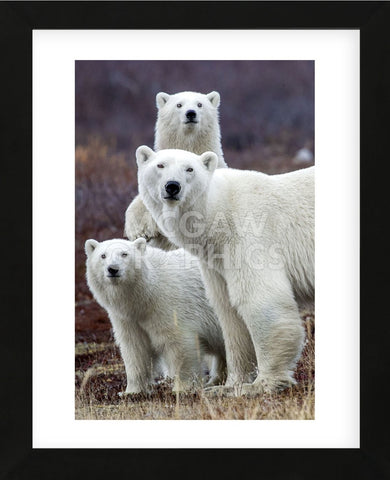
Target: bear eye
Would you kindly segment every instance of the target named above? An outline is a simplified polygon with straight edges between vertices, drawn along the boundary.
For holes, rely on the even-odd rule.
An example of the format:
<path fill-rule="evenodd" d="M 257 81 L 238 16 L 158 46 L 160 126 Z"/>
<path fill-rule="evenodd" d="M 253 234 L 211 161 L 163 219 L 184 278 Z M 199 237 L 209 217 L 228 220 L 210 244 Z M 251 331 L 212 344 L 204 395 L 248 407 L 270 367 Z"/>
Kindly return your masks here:
<path fill-rule="evenodd" d="M 188 167 L 186 171 L 189 172 L 193 172 L 193 168 L 191 167 L 189 167 L 189 169 Z"/>
<path fill-rule="evenodd" d="M 177 105 L 177 108 L 181 108 L 182 106 L 181 102 L 180 104 L 179 102 Z"/>
<path fill-rule="evenodd" d="M 103 253 L 101 256 L 102 259 L 105 259 L 106 257 L 105 253 L 104 255 Z"/>
<path fill-rule="evenodd" d="M 202 103 L 199 102 L 198 105 L 199 109 L 200 108 L 202 107 Z"/>
<path fill-rule="evenodd" d="M 122 257 L 126 257 L 129 255 L 125 252 L 123 252 L 122 255 Z"/>
<path fill-rule="evenodd" d="M 163 164 L 159 164 L 158 163 L 157 168 L 164 168 L 164 165 Z"/>

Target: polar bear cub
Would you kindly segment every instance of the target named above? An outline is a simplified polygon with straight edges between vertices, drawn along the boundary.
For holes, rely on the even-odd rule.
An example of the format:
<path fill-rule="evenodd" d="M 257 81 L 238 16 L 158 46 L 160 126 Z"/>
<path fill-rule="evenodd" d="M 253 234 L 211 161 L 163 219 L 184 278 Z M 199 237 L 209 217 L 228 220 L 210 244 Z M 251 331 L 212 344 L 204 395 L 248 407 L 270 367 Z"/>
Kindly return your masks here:
<path fill-rule="evenodd" d="M 181 249 L 169 252 L 147 246 L 145 239 L 141 238 L 133 242 L 121 239 L 108 240 L 100 243 L 92 239 L 86 240 L 85 249 L 87 255 L 86 272 L 88 285 L 98 303 L 108 312 L 125 366 L 127 377 L 126 393 L 149 392 L 155 372 L 162 369 L 165 375 L 174 379 L 174 391 L 188 391 L 202 375 L 202 366 L 205 354 L 213 356 L 213 367 L 210 373 L 209 384 L 220 383 L 224 375 L 225 355 L 222 333 L 217 319 L 206 299 L 197 259 Z"/>
<path fill-rule="evenodd" d="M 270 176 L 259 172 L 230 169 L 217 169 L 218 159 L 216 153 L 208 152 L 200 155 L 180 150 L 162 150 L 156 153 L 146 146 L 140 146 L 136 153 L 140 196 L 161 230 L 173 243 L 190 251 L 199 257 L 207 292 L 221 324 L 225 342 L 228 371 L 227 385 L 209 389 L 210 393 L 253 394 L 276 390 L 294 384 L 293 373 L 302 350 L 304 341 L 304 331 L 298 311 L 298 302 L 314 298 L 314 167 L 279 175 Z M 250 376 L 254 361 L 257 367 L 257 375 L 253 383 Z"/>
<path fill-rule="evenodd" d="M 205 94 L 189 91 L 185 91 L 170 95 L 164 92 L 159 92 L 156 97 L 156 101 L 158 112 L 155 128 L 155 150 L 174 148 L 186 150 L 199 154 L 208 151 L 214 151 L 218 157 L 218 168 L 226 167 L 222 150 L 219 117 L 220 94 L 215 91 Z M 172 248 L 172 244 L 162 236 L 139 196 L 136 196 L 128 208 L 125 215 L 125 235 L 131 240 L 141 237 L 151 239 L 151 244 L 166 249 Z"/>

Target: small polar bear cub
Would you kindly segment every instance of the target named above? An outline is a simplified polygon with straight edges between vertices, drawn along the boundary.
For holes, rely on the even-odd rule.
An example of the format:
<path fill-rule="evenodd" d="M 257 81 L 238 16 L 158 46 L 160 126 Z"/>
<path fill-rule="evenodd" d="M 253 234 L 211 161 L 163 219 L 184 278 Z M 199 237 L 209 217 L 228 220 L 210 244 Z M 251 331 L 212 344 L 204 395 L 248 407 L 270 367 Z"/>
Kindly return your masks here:
<path fill-rule="evenodd" d="M 142 145 L 136 152 L 140 196 L 161 230 L 174 244 L 190 251 L 198 257 L 208 296 L 221 324 L 225 342 L 228 373 L 226 385 L 208 389 L 211 394 L 256 394 L 280 389 L 295 383 L 293 374 L 304 344 L 304 330 L 299 316 L 298 302 L 314 301 L 314 167 L 279 175 L 270 176 L 259 172 L 233 169 L 217 169 L 218 159 L 216 153 L 208 152 L 199 155 L 186 151 L 171 149 L 156 152 Z M 257 366 L 257 376 L 253 383 L 250 376 L 254 360 Z"/>
<path fill-rule="evenodd" d="M 181 249 L 169 252 L 147 246 L 144 238 L 132 242 L 121 239 L 108 240 L 100 243 L 92 239 L 86 240 L 85 249 L 87 257 L 86 266 L 87 283 L 97 302 L 107 311 L 113 326 L 115 338 L 119 346 L 125 366 L 127 377 L 126 393 L 149 392 L 155 372 L 162 368 L 166 376 L 174 379 L 174 391 L 185 391 L 191 389 L 196 381 L 201 378 L 205 355 L 212 355 L 213 361 L 208 384 L 213 385 L 222 382 L 225 368 L 225 352 L 221 329 L 213 311 L 207 301 L 196 258 Z"/>
<path fill-rule="evenodd" d="M 170 148 L 187 150 L 199 154 L 209 150 L 216 153 L 218 157 L 218 167 L 222 168 L 227 166 L 224 160 L 221 142 L 221 135 L 219 121 L 220 94 L 215 91 L 205 94 L 189 91 L 184 91 L 172 95 L 160 91 L 156 96 L 156 103 L 158 111 L 155 129 L 155 151 Z M 152 245 L 169 250 L 173 246 L 161 234 L 139 196 L 137 196 L 128 207 L 125 216 L 125 234 L 131 241 L 143 236 L 151 241 Z"/>

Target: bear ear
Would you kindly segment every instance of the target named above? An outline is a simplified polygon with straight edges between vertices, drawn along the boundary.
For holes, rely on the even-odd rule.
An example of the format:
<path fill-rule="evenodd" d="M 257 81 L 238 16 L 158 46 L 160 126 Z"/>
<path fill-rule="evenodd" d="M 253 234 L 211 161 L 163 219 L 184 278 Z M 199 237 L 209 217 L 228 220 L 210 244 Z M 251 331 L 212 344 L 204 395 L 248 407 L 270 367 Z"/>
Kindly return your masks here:
<path fill-rule="evenodd" d="M 99 243 L 96 240 L 92 239 L 88 239 L 85 243 L 85 252 L 87 256 L 90 256 L 93 252 Z"/>
<path fill-rule="evenodd" d="M 170 95 L 164 92 L 159 92 L 156 96 L 156 104 L 158 109 L 162 108 L 168 101 L 170 96 Z"/>
<path fill-rule="evenodd" d="M 218 159 L 217 155 L 213 152 L 204 152 L 200 157 L 201 160 L 206 169 L 212 173 L 216 168 L 218 163 Z"/>
<path fill-rule="evenodd" d="M 134 247 L 140 251 L 141 253 L 145 252 L 146 248 L 146 239 L 143 237 L 141 237 L 137 239 L 133 242 Z"/>
<path fill-rule="evenodd" d="M 214 107 L 217 108 L 220 104 L 220 94 L 216 91 L 212 91 L 206 95 L 209 100 Z"/>
<path fill-rule="evenodd" d="M 136 160 L 139 168 L 140 167 L 141 167 L 147 163 L 149 159 L 153 157 L 155 153 L 151 148 L 145 145 L 144 145 L 137 147 L 136 154 Z"/>

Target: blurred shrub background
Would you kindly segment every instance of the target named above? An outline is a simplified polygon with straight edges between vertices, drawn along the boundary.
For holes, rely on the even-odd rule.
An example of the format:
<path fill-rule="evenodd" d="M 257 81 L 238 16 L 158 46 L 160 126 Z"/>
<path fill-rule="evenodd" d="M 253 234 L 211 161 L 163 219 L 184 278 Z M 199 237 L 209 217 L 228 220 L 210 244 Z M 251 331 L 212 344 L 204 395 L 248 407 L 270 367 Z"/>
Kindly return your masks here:
<path fill-rule="evenodd" d="M 216 90 L 221 94 L 220 121 L 225 159 L 230 167 L 259 170 L 269 174 L 285 172 L 312 165 L 311 158 L 296 154 L 303 147 L 314 153 L 314 61 L 77 61 L 75 79 L 76 139 L 75 151 L 76 173 L 76 341 L 102 341 L 110 338 L 110 325 L 104 311 L 93 302 L 85 280 L 85 265 L 84 242 L 91 237 L 99 241 L 123 236 L 124 214 L 128 205 L 137 193 L 137 176 L 134 152 L 139 145 L 146 144 L 153 147 L 156 115 L 155 96 L 160 90 L 171 94 L 188 89 L 205 93 Z"/>

